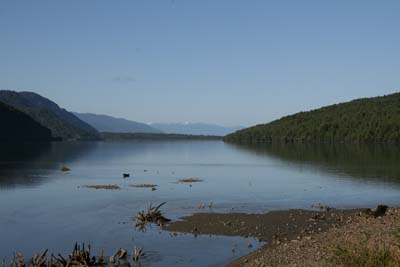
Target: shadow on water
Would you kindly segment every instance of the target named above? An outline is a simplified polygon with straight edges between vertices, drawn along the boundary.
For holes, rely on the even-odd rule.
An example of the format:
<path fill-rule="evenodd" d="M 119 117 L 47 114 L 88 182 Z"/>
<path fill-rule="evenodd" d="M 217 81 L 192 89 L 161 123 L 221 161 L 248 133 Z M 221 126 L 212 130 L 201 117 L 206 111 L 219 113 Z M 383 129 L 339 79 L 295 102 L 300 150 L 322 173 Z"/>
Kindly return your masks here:
<path fill-rule="evenodd" d="M 96 142 L 59 142 L 45 143 L 21 143 L 17 144 L 5 143 L 0 143 L 0 188 L 13 188 L 19 186 L 35 186 L 43 183 L 50 179 L 49 174 L 55 171 L 59 171 L 64 164 L 67 165 L 84 155 L 97 146 Z"/>
<path fill-rule="evenodd" d="M 314 169 L 330 174 L 341 176 L 349 176 L 353 178 L 400 183 L 400 147 L 395 145 L 371 144 L 372 145 L 360 144 L 352 144 L 348 145 L 344 144 L 270 144 L 248 145 L 240 144 L 242 145 L 232 145 L 237 149 L 261 156 L 266 156 L 307 168 Z"/>

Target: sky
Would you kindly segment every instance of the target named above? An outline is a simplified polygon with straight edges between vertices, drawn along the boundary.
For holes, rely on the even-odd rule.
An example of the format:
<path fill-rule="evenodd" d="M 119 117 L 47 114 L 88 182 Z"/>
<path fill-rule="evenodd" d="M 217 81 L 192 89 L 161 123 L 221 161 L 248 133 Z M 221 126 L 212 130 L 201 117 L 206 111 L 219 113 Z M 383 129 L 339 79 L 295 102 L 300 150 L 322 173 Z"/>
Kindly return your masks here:
<path fill-rule="evenodd" d="M 59 1 L 49 0 L 0 0 L 0 88 L 21 91 L 32 91 L 49 98 L 68 110 L 112 115 L 142 122 L 209 122 L 228 126 L 239 125 L 247 126 L 271 121 L 285 115 L 362 97 L 371 97 L 400 91 L 400 1 L 338 0 L 334 1 L 284 0 L 277 1 L 259 0 L 153 0 L 86 1 L 78 0 Z"/>

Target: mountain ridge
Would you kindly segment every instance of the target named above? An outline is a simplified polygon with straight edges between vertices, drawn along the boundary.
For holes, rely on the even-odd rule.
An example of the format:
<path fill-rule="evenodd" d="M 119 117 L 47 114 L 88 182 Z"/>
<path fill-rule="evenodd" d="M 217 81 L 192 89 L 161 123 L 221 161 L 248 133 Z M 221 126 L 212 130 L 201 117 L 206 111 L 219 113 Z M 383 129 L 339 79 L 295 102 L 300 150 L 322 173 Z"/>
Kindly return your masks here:
<path fill-rule="evenodd" d="M 109 115 L 89 113 L 83 113 L 73 112 L 76 116 L 90 125 L 96 129 L 100 132 L 125 133 L 161 133 L 161 131 L 150 126 L 144 123 L 133 121 L 127 119 L 114 117 Z"/>
<path fill-rule="evenodd" d="M 33 92 L 19 92 L 8 90 L 0 90 L 0 101 L 24 113 L 45 127 L 51 130 L 52 136 L 55 138 L 61 138 L 64 140 L 97 140 L 99 137 L 98 132 L 92 127 L 79 119 L 75 115 L 60 107 L 51 100 Z"/>

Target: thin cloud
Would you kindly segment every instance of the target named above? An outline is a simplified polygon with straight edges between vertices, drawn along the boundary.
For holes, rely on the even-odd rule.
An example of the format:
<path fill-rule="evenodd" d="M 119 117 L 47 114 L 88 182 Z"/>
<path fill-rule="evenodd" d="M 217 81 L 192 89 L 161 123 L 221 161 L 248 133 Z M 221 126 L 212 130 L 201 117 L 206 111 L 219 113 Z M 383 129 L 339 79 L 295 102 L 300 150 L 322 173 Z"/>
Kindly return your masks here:
<path fill-rule="evenodd" d="M 114 82 L 129 83 L 135 82 L 136 80 L 133 76 L 125 75 L 120 75 L 122 76 L 117 76 L 112 79 Z"/>

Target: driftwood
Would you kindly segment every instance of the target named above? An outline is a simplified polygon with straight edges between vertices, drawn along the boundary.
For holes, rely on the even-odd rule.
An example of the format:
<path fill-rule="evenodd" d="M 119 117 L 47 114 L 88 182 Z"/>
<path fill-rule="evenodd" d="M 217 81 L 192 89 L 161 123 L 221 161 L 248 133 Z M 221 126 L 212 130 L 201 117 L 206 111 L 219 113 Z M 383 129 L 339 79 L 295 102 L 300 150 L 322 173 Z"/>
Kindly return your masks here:
<path fill-rule="evenodd" d="M 148 210 L 139 212 L 137 216 L 135 218 L 137 222 L 135 226 L 141 230 L 144 230 L 147 223 L 154 223 L 160 226 L 162 226 L 171 221 L 171 220 L 163 216 L 161 211 L 159 210 L 162 206 L 166 204 L 166 202 L 164 202 L 159 205 L 155 207 L 150 206 Z"/>

